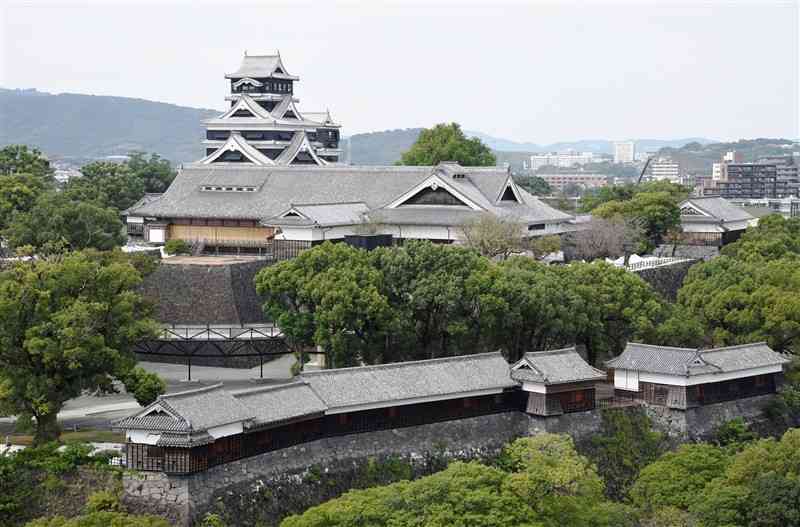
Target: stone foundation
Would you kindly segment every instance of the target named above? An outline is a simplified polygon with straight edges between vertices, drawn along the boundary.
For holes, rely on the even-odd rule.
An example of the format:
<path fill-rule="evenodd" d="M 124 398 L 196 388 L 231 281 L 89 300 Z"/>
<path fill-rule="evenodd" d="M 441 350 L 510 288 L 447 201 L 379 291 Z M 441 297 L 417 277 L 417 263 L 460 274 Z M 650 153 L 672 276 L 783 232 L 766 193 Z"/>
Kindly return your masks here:
<path fill-rule="evenodd" d="M 350 489 L 421 476 L 443 469 L 450 460 L 490 459 L 499 454 L 503 446 L 519 437 L 548 433 L 568 433 L 577 441 L 589 438 L 601 429 L 603 409 L 546 417 L 530 416 L 521 412 L 511 412 L 404 428 L 326 438 L 228 463 L 190 476 L 169 476 L 159 473 L 125 474 L 123 503 L 133 512 L 147 512 L 164 516 L 176 525 L 189 526 L 201 519 L 208 512 L 222 512 L 225 517 L 238 519 L 236 525 L 252 525 L 277 526 L 283 518 L 338 496 Z M 644 404 L 630 408 L 639 412 L 642 407 L 653 420 L 655 426 L 680 441 L 705 439 L 722 423 L 737 417 L 752 423 L 761 420 L 762 407 L 774 394 L 706 406 L 685 411 Z"/>
<path fill-rule="evenodd" d="M 763 407 L 776 396 L 773 394 L 758 396 L 713 404 L 685 410 L 673 409 L 662 406 L 644 404 L 645 411 L 652 420 L 655 426 L 668 435 L 684 440 L 694 441 L 708 439 L 718 427 L 726 422 L 736 418 L 741 418 L 755 428 L 759 427 L 763 420 Z"/>

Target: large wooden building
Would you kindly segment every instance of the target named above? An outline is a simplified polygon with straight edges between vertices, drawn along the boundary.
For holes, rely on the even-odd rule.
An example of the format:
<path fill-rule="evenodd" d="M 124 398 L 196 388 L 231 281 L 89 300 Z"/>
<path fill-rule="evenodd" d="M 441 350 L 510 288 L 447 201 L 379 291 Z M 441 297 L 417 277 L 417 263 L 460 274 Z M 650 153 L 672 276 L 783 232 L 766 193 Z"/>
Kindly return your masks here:
<path fill-rule="evenodd" d="M 759 220 L 742 208 L 721 197 L 691 197 L 679 204 L 682 231 L 679 236 L 681 244 L 698 245 L 722 246 L 735 241 L 744 233 L 749 226 L 755 226 Z"/>
<path fill-rule="evenodd" d="M 629 343 L 621 355 L 605 363 L 613 371 L 615 390 L 649 403 L 679 409 L 685 409 L 754 396 L 774 393 L 783 381 L 783 365 L 790 361 L 785 356 L 772 350 L 764 342 L 712 349 L 677 348 L 636 343 Z"/>

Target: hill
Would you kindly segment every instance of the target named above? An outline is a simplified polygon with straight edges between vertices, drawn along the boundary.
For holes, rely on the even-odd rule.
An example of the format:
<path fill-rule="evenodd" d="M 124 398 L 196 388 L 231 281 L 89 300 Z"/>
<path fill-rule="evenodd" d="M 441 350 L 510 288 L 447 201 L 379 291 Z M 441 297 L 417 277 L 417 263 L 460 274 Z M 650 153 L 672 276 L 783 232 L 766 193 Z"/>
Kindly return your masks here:
<path fill-rule="evenodd" d="M 215 110 L 197 109 L 133 98 L 71 94 L 54 95 L 33 90 L 14 90 L 0 89 L 0 145 L 16 143 L 34 145 L 52 157 L 92 158 L 127 153 L 136 150 L 154 152 L 174 162 L 190 161 L 202 157 L 203 120 L 218 114 Z"/>
<path fill-rule="evenodd" d="M 203 120 L 219 114 L 217 110 L 192 108 L 134 98 L 72 94 L 51 94 L 34 90 L 10 90 L 0 88 L 0 145 L 18 143 L 36 146 L 53 158 L 67 158 L 88 159 L 128 153 L 135 150 L 154 152 L 175 163 L 192 161 L 202 157 Z M 422 128 L 412 128 L 357 134 L 342 142 L 343 160 L 354 164 L 392 164 L 414 143 Z M 569 149 L 605 153 L 613 152 L 613 142 L 606 140 L 587 140 L 539 145 L 534 143 L 513 141 L 488 135 L 478 131 L 466 131 L 468 135 L 478 137 L 497 153 L 498 160 L 519 168 L 531 153 Z M 709 144 L 709 140 L 700 137 L 674 140 L 637 139 L 637 149 L 652 150 L 667 147 L 678 149 L 688 143 Z"/>
<path fill-rule="evenodd" d="M 752 162 L 763 156 L 788 154 L 800 150 L 793 141 L 786 139 L 759 138 L 750 140 L 741 140 L 734 142 L 721 142 L 709 144 L 689 143 L 679 148 L 673 148 L 669 147 L 660 149 L 658 154 L 677 160 L 686 171 L 701 173 L 710 173 L 712 169 L 712 164 L 720 161 L 726 152 L 734 150 L 741 153 L 745 162 Z"/>

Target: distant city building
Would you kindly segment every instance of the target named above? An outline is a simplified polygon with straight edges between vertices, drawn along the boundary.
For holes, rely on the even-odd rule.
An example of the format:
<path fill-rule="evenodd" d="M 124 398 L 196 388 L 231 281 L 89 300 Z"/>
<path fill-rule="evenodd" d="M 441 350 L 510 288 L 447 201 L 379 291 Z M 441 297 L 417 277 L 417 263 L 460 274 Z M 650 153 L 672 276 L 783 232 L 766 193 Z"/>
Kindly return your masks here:
<path fill-rule="evenodd" d="M 676 161 L 669 158 L 660 158 L 650 164 L 650 174 L 652 180 L 661 181 L 669 181 L 675 183 L 682 183 L 683 177 L 680 164 Z"/>
<path fill-rule="evenodd" d="M 787 197 L 785 198 L 776 198 L 772 199 L 766 198 L 746 198 L 732 199 L 731 202 L 746 209 L 750 212 L 762 209 L 771 211 L 780 214 L 786 218 L 800 217 L 800 197 Z"/>
<path fill-rule="evenodd" d="M 798 161 L 796 157 L 791 155 L 771 156 L 763 157 L 752 163 L 742 163 L 742 157 L 737 151 L 732 151 L 725 154 L 721 162 L 712 164 L 712 175 L 713 187 L 704 190 L 706 195 L 719 195 L 728 199 L 775 199 L 800 195 L 800 176 L 798 172 Z"/>
<path fill-rule="evenodd" d="M 635 143 L 631 141 L 614 142 L 614 163 L 632 163 L 635 159 Z"/>
<path fill-rule="evenodd" d="M 53 174 L 54 178 L 58 183 L 63 184 L 67 182 L 71 179 L 78 177 L 82 177 L 83 175 L 79 170 L 75 169 L 56 169 Z"/>
<path fill-rule="evenodd" d="M 655 155 L 658 152 L 654 151 L 650 150 L 651 151 L 636 151 L 634 157 L 636 162 L 643 162 L 647 160 L 649 158 Z"/>
<path fill-rule="evenodd" d="M 603 187 L 607 185 L 607 180 L 608 176 L 603 174 L 583 173 L 557 174 L 538 174 L 538 176 L 545 180 L 549 186 L 562 191 L 570 185 L 576 185 L 585 189 Z"/>
<path fill-rule="evenodd" d="M 572 167 L 575 165 L 584 165 L 590 163 L 599 162 L 600 158 L 595 154 L 591 152 L 585 152 L 565 151 L 563 152 L 552 152 L 540 154 L 535 154 L 530 156 L 531 169 L 535 171 L 544 166 L 552 166 L 566 168 Z"/>

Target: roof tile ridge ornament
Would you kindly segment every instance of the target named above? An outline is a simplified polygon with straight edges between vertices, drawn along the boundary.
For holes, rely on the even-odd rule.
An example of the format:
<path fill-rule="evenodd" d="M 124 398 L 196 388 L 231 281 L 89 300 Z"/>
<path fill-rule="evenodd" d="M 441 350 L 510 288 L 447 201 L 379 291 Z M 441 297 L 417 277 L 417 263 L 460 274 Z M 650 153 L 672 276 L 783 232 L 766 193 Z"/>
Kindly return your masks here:
<path fill-rule="evenodd" d="M 756 346 L 763 345 L 770 348 L 773 351 L 766 341 L 755 341 L 757 342 L 739 344 L 719 347 L 711 348 L 707 348 L 702 350 L 703 353 L 710 353 L 734 349 L 738 349 Z"/>
<path fill-rule="evenodd" d="M 229 392 L 232 397 L 237 398 L 253 394 L 268 393 L 268 392 L 279 391 L 296 387 L 305 386 L 310 387 L 309 383 L 302 379 L 298 379 L 290 382 L 280 384 L 250 388 Z"/>

